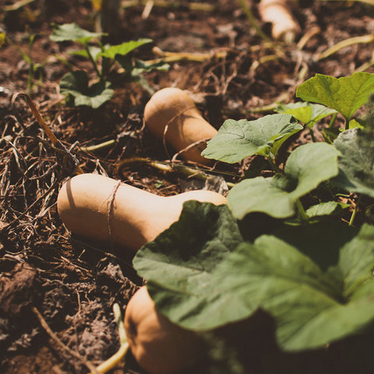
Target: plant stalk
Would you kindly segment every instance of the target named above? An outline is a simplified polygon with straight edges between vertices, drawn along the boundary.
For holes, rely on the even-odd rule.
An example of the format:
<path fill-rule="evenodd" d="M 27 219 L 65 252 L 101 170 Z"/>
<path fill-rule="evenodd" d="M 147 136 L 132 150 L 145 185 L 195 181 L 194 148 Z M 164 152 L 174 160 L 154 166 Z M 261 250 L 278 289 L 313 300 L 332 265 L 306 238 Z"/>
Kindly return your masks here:
<path fill-rule="evenodd" d="M 334 124 L 337 117 L 337 113 L 334 113 L 331 118 L 330 123 L 329 121 L 329 126 L 327 127 L 332 128 Z"/>
<path fill-rule="evenodd" d="M 270 155 L 268 158 L 267 156 L 267 159 L 272 168 L 274 172 L 278 173 L 282 173 L 282 172 L 279 168 L 275 163 L 271 157 Z"/>
<path fill-rule="evenodd" d="M 89 59 L 92 64 L 94 69 L 96 73 L 100 79 L 101 81 L 102 77 L 102 73 L 99 70 L 97 64 L 94 59 L 89 49 L 89 46 L 86 44 L 84 44 L 84 47 L 87 53 Z"/>
<path fill-rule="evenodd" d="M 353 211 L 349 222 L 349 226 L 353 226 L 354 225 L 354 221 L 356 217 L 358 209 L 359 204 L 361 200 L 361 194 L 358 198 L 358 199 Z"/>
<path fill-rule="evenodd" d="M 194 168 L 181 164 L 175 162 L 169 163 L 159 161 L 155 161 L 145 158 L 134 158 L 125 160 L 119 163 L 117 170 L 118 174 L 126 176 L 125 172 L 125 168 L 129 165 L 136 163 L 144 163 L 151 167 L 166 173 L 178 173 L 187 177 L 193 177 L 202 180 L 206 180 L 211 176 L 198 168 Z M 221 172 L 215 172 L 212 174 L 219 175 L 226 175 L 230 177 L 234 175 L 233 174 L 220 171 Z M 235 186 L 235 183 L 225 181 L 228 188 L 231 188 Z"/>
<path fill-rule="evenodd" d="M 125 332 L 123 320 L 119 305 L 114 303 L 113 307 L 114 317 L 117 324 L 120 340 L 120 347 L 118 351 L 112 356 L 97 367 L 96 366 L 96 371 L 102 374 L 106 373 L 111 370 L 115 368 L 121 361 L 123 361 L 125 356 L 129 349 L 129 344 L 126 337 L 126 332 Z M 90 374 L 95 374 L 91 372 Z"/>
<path fill-rule="evenodd" d="M 309 218 L 306 213 L 299 199 L 297 199 L 295 203 L 300 217 L 303 222 L 307 222 L 309 219 Z"/>
<path fill-rule="evenodd" d="M 247 17 L 248 20 L 250 24 L 255 30 L 259 37 L 265 41 L 270 41 L 270 38 L 262 31 L 257 22 L 247 2 L 247 0 L 238 0 L 238 1 Z"/>
<path fill-rule="evenodd" d="M 99 144 L 89 146 L 85 147 L 80 147 L 81 150 L 85 152 L 93 152 L 104 149 L 113 145 L 116 143 L 116 139 L 112 139 Z"/>
<path fill-rule="evenodd" d="M 316 141 L 315 135 L 314 134 L 313 129 L 309 128 L 310 133 L 312 140 L 313 143 L 317 142 Z"/>

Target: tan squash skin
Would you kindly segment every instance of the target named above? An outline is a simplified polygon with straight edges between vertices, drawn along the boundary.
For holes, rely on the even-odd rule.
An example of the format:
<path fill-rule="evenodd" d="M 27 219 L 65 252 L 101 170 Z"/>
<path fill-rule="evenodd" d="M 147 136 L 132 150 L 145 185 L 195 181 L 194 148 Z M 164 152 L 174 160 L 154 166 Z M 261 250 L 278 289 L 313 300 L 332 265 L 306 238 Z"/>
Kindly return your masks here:
<path fill-rule="evenodd" d="M 203 346 L 201 341 L 196 334 L 173 324 L 156 310 L 155 305 L 148 293 L 147 288 L 143 285 L 134 295 L 130 300 L 126 308 L 124 323 L 126 334 L 132 354 L 140 366 L 148 372 L 152 374 L 169 374 L 177 372 L 193 364 L 203 351 Z"/>
<path fill-rule="evenodd" d="M 194 102 L 190 96 L 182 90 L 177 88 L 164 88 L 153 95 L 145 107 L 144 114 L 144 123 L 157 138 L 163 139 L 164 135 L 166 144 L 170 144 L 173 149 L 178 152 L 193 144 L 202 140 L 213 138 L 218 131 L 204 119 L 196 107 Z M 186 160 L 196 162 L 202 164 L 210 164 L 212 161 L 205 158 L 200 155 L 202 151 L 206 146 L 205 141 L 182 153 L 181 157 Z M 166 135 L 165 128 L 167 126 Z"/>
<path fill-rule="evenodd" d="M 81 174 L 70 179 L 62 187 L 57 198 L 57 208 L 61 219 L 67 228 L 74 233 L 97 241 L 110 242 L 110 230 L 113 244 L 126 248 L 135 252 L 143 245 L 152 240 L 163 231 L 170 227 L 173 222 L 177 221 L 182 210 L 183 203 L 188 200 L 197 200 L 203 202 L 210 202 L 218 205 L 227 203 L 225 197 L 212 191 L 191 191 L 168 197 L 158 196 L 110 178 L 95 174 Z"/>

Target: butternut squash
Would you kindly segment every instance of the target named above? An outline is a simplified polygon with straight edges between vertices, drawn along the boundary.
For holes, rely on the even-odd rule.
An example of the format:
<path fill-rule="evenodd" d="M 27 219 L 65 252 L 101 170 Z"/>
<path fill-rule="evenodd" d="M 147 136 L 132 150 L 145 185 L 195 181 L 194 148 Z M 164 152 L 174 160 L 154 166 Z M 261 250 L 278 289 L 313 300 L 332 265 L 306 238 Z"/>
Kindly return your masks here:
<path fill-rule="evenodd" d="M 199 357 L 203 351 L 203 344 L 199 337 L 193 332 L 182 328 L 174 324 L 157 311 L 155 304 L 149 295 L 145 285 L 136 292 L 130 300 L 126 308 L 125 314 L 124 325 L 130 349 L 134 357 L 140 366 L 148 372 L 152 374 L 169 374 L 178 372 L 194 363 Z"/>
<path fill-rule="evenodd" d="M 201 114 L 196 107 L 194 102 L 190 96 L 183 90 L 176 88 L 164 88 L 154 94 L 146 105 L 144 111 L 144 124 L 157 138 L 162 139 L 176 151 L 178 152 L 189 147 L 186 151 L 182 152 L 181 156 L 184 160 L 196 162 L 205 165 L 209 165 L 212 161 L 201 156 L 201 152 L 207 146 L 204 140 L 210 139 L 216 135 L 217 130 L 203 118 Z"/>
<path fill-rule="evenodd" d="M 190 200 L 197 200 L 203 202 L 209 202 L 218 205 L 227 203 L 225 197 L 213 191 L 195 190 L 168 197 L 159 196 L 110 178 L 95 174 L 80 174 L 68 180 L 60 189 L 57 200 L 57 208 L 61 219 L 67 228 L 76 234 L 99 241 L 106 242 L 112 241 L 113 244 L 129 249 L 135 253 L 141 246 L 152 240 L 178 219 L 185 201 Z"/>
<path fill-rule="evenodd" d="M 300 31 L 300 27 L 292 13 L 292 6 L 297 5 L 295 1 L 291 0 L 260 0 L 258 5 L 258 9 L 260 16 L 264 22 L 268 22 L 272 24 L 272 37 L 278 40 L 282 40 L 286 43 L 289 44 L 293 43 L 297 35 Z"/>

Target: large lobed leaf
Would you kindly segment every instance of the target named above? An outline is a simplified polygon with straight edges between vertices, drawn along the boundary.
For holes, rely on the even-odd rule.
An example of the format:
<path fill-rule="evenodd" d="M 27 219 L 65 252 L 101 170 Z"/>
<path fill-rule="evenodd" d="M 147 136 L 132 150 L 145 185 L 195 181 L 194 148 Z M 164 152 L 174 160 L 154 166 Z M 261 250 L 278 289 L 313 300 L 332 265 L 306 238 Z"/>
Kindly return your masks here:
<path fill-rule="evenodd" d="M 101 81 L 89 86 L 89 83 L 87 75 L 84 71 L 75 71 L 66 74 L 61 80 L 60 85 L 61 94 L 74 96 L 74 102 L 75 106 L 88 106 L 95 109 L 100 107 L 101 105 L 110 100 L 114 92 L 110 87 L 110 82 Z"/>
<path fill-rule="evenodd" d="M 234 163 L 242 160 L 247 157 L 257 154 L 267 157 L 271 154 L 275 157 L 280 146 L 292 135 L 299 131 L 303 128 L 290 114 L 272 114 L 253 121 L 241 120 L 237 121 L 229 119 L 225 121 L 214 138 L 209 141 L 206 148 L 202 153 L 204 157 L 218 160 L 229 163 Z"/>
<path fill-rule="evenodd" d="M 336 110 L 348 120 L 352 117 L 354 113 L 366 103 L 368 102 L 370 94 L 374 93 L 374 74 L 363 72 L 356 72 L 350 76 L 337 78 L 330 76 L 321 74 L 317 74 L 297 87 L 296 96 L 306 101 L 319 103 Z"/>
<path fill-rule="evenodd" d="M 331 240 L 339 244 L 331 246 L 336 254 L 331 256 L 325 265 L 323 253 L 315 257 L 320 259 L 318 264 L 298 248 L 307 230 L 314 230 L 313 225 L 293 229 L 290 243 L 274 236 L 266 235 L 259 237 L 253 244 L 242 242 L 236 226 L 225 207 L 215 207 L 209 204 L 186 203 L 179 222 L 174 224 L 154 241 L 142 248 L 135 257 L 134 265 L 140 275 L 147 279 L 150 293 L 160 311 L 174 322 L 188 329 L 205 331 L 248 318 L 259 308 L 265 310 L 274 318 L 278 343 L 285 350 L 296 351 L 322 347 L 329 343 L 360 331 L 374 322 L 374 286 L 372 274 L 374 263 L 374 227 L 364 225 L 357 236 L 347 236 L 343 242 L 340 234 L 350 230 L 343 222 L 330 228 L 329 233 Z M 311 231 L 309 247 L 315 244 L 313 252 L 329 250 L 326 246 L 318 247 L 319 238 Z"/>
<path fill-rule="evenodd" d="M 241 295 L 242 305 L 249 304 L 257 303 L 259 307 L 269 312 L 276 320 L 276 336 L 279 344 L 283 349 L 295 351 L 322 347 L 338 339 L 359 332 L 374 321 L 374 284 L 371 272 L 374 265 L 374 227 L 364 226 L 358 236 L 341 248 L 338 264 L 324 273 L 310 258 L 305 256 L 295 248 L 271 236 L 260 237 L 254 245 L 244 244 L 218 267 L 215 276 L 226 281 L 227 288 L 221 292 L 232 292 L 237 301 L 237 295 Z"/>
<path fill-rule="evenodd" d="M 247 214 L 254 212 L 262 212 L 276 218 L 284 218 L 292 216 L 295 212 L 295 201 L 317 187 L 320 183 L 333 177 L 338 174 L 338 168 L 337 161 L 339 153 L 334 147 L 325 143 L 309 143 L 299 147 L 291 153 L 286 163 L 284 171 L 284 176 L 277 176 L 269 178 L 258 177 L 253 179 L 247 179 L 242 181 L 232 188 L 228 196 L 228 203 L 235 217 L 241 219 Z"/>
<path fill-rule="evenodd" d="M 221 304 L 225 297 L 205 286 L 209 286 L 209 279 L 215 267 L 243 241 L 241 234 L 235 221 L 225 205 L 218 207 L 208 203 L 199 203 L 195 201 L 189 201 L 184 204 L 184 208 L 179 221 L 175 223 L 165 232 L 139 250 L 134 260 L 134 265 L 139 274 L 144 275 L 148 281 L 149 292 L 154 296 L 158 304 L 168 309 L 168 313 L 174 319 L 186 324 L 195 323 L 197 315 L 211 311 L 211 323 L 215 325 L 219 324 L 220 318 L 214 311 L 217 306 L 214 300 L 218 300 Z M 153 295 L 151 286 L 166 287 L 167 293 Z"/>

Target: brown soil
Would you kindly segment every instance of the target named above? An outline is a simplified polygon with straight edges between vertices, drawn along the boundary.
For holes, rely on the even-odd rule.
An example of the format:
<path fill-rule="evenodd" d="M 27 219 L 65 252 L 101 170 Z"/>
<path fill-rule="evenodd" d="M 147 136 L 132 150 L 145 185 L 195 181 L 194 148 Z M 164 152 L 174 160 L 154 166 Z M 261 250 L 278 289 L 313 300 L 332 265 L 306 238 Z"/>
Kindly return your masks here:
<path fill-rule="evenodd" d="M 149 90 L 137 82 L 117 82 L 113 99 L 96 110 L 85 107 L 68 107 L 58 89 L 59 79 L 70 70 L 57 56 L 63 56 L 74 66 L 94 73 L 87 63 L 66 53 L 72 44 L 50 42 L 51 24 L 75 22 L 85 29 L 94 30 L 94 12 L 89 0 L 37 0 L 14 11 L 5 11 L 3 7 L 16 2 L 0 0 L 0 27 L 4 29 L 12 44 L 5 43 L 0 49 L 0 182 L 1 194 L 0 219 L 0 372 L 6 374 L 85 373 L 112 355 L 119 347 L 118 334 L 112 311 L 113 304 L 118 303 L 123 311 L 130 297 L 142 282 L 132 269 L 131 258 L 107 246 L 100 246 L 72 236 L 62 224 L 56 210 L 56 195 L 63 181 L 73 174 L 73 170 L 50 145 L 49 140 L 20 96 L 11 104 L 12 95 L 26 91 L 30 64 L 22 56 L 20 49 L 30 54 L 33 63 L 43 66 L 34 78 L 30 95 L 44 118 L 59 140 L 75 154 L 85 172 L 99 172 L 161 195 L 169 195 L 194 187 L 186 177 L 174 174 L 166 174 L 146 165 L 129 162 L 120 174 L 118 168 L 122 160 L 141 156 L 163 161 L 171 155 L 143 127 L 142 118 L 144 106 L 150 96 Z M 208 53 L 212 56 L 203 62 L 182 60 L 171 63 L 169 71 L 145 73 L 143 77 L 152 91 L 172 85 L 190 91 L 206 119 L 217 128 L 227 119 L 254 119 L 269 112 L 265 107 L 278 101 L 293 102 L 296 86 L 317 72 L 337 77 L 350 75 L 357 70 L 374 71 L 368 63 L 373 60 L 373 44 L 356 44 L 345 47 L 329 57 L 318 61 L 318 54 L 340 41 L 374 32 L 374 6 L 357 2 L 303 1 L 293 11 L 302 29 L 295 42 L 289 45 L 264 43 L 254 32 L 238 2 L 226 0 L 200 2 L 213 5 L 213 10 L 192 10 L 187 0 L 179 8 L 154 6 L 148 18 L 142 19 L 143 6 L 127 8 L 120 18 L 120 27 L 106 39 L 112 44 L 140 38 L 151 38 L 154 42 L 134 52 L 134 56 L 145 60 L 154 58 L 153 46 L 172 52 Z M 282 372 L 270 368 L 266 353 L 262 355 L 252 369 L 255 373 Z M 96 152 L 82 152 L 79 147 L 103 143 L 108 140 L 115 140 L 111 146 Z M 118 367 L 113 373 L 142 372 L 130 358 L 129 368 Z M 312 372 L 308 363 L 314 359 L 306 355 L 295 372 Z M 315 26 L 320 30 L 308 39 L 301 50 L 296 43 Z M 260 22 L 255 1 L 252 9 L 262 29 L 269 35 L 269 25 Z M 315 373 L 335 372 L 333 368 L 317 366 Z M 226 57 L 218 59 L 213 56 L 216 51 L 227 51 Z M 354 366 L 349 372 L 368 373 L 365 369 Z M 31 34 L 36 39 L 29 53 L 28 47 Z M 286 368 L 287 357 L 276 361 Z"/>

